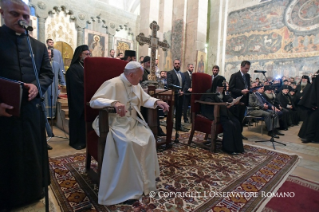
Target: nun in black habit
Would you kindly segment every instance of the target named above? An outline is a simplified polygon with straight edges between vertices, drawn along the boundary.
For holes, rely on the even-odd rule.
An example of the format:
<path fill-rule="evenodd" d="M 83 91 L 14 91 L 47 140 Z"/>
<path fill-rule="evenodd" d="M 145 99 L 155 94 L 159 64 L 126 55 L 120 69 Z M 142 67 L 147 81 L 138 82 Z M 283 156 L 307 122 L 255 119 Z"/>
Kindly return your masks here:
<path fill-rule="evenodd" d="M 68 101 L 69 111 L 69 141 L 70 139 L 69 145 L 78 150 L 82 149 L 86 147 L 85 130 L 84 107 L 84 58 L 91 56 L 89 49 L 87 45 L 81 45 L 76 48 L 71 64 L 66 74 L 66 80 Z"/>
<path fill-rule="evenodd" d="M 298 135 L 302 140 L 303 143 L 318 142 L 319 142 L 319 126 L 318 122 L 319 118 L 319 108 L 318 110 L 319 102 L 319 77 L 318 75 L 313 78 L 313 83 L 309 85 L 309 89 L 304 93 L 303 98 L 299 101 L 299 105 L 304 106 L 302 107 L 307 108 L 304 119 L 303 123 L 298 134 Z"/>
<path fill-rule="evenodd" d="M 220 106 L 220 121 L 222 125 L 223 129 L 223 138 L 222 145 L 223 151 L 228 152 L 226 153 L 232 154 L 243 153 L 244 151 L 241 132 L 241 125 L 237 118 L 233 115 L 229 109 L 229 106 Z M 213 81 L 211 89 L 210 89 L 205 92 L 209 94 L 204 94 L 201 98 L 202 101 L 211 102 L 232 102 L 233 98 L 229 95 L 225 95 L 225 93 L 223 90 L 223 82 L 226 81 L 224 77 L 218 75 Z M 210 105 L 201 105 L 201 114 L 211 120 L 214 120 L 214 106 Z M 208 93 L 215 93 L 219 91 L 221 91 L 218 95 L 212 94 Z"/>

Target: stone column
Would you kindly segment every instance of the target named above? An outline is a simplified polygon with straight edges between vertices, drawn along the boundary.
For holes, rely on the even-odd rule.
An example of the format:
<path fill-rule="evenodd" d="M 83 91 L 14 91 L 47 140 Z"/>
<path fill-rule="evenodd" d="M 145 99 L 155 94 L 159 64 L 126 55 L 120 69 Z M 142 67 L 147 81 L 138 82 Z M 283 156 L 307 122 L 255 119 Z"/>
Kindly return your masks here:
<path fill-rule="evenodd" d="M 173 1 L 171 0 L 160 0 L 159 11 L 159 19 L 158 24 L 160 28 L 158 32 L 158 37 L 162 42 L 165 38 L 171 46 L 171 35 L 172 23 L 172 19 Z M 159 59 L 159 63 L 158 65 L 160 70 L 162 71 L 162 70 L 166 71 L 171 70 L 173 66 L 171 52 L 171 48 L 166 51 L 163 51 L 162 48 L 159 48 L 157 58 Z"/>
<path fill-rule="evenodd" d="M 171 47 L 172 59 L 180 59 L 181 61 L 181 71 L 185 70 L 184 67 L 184 62 L 185 64 L 184 58 L 185 42 L 186 16 L 186 12 L 187 0 L 173 0 L 173 4 L 172 23 L 172 42 Z"/>
<path fill-rule="evenodd" d="M 140 0 L 140 31 L 133 37 L 135 38 L 139 33 L 143 33 L 147 37 L 151 35 L 150 22 L 154 21 L 158 22 L 159 10 L 159 0 L 151 0 L 153 1 L 147 0 Z M 149 51 L 149 45 L 142 45 L 144 46 L 139 46 L 139 56 L 150 56 Z"/>
<path fill-rule="evenodd" d="M 108 36 L 108 49 L 107 56 L 109 56 L 109 51 L 112 49 L 114 49 L 114 35 L 113 35 L 109 33 Z"/>
<path fill-rule="evenodd" d="M 212 74 L 211 72 L 213 65 L 217 65 L 221 68 L 219 74 L 225 76 L 225 69 L 224 71 L 225 65 L 225 44 L 227 37 L 227 23 L 225 19 L 227 15 L 227 6 L 228 2 L 223 0 L 210 0 L 211 7 L 210 12 L 209 36 L 208 51 L 208 55 L 207 60 L 209 61 L 208 66 L 208 74 Z"/>
<path fill-rule="evenodd" d="M 38 40 L 43 43 L 46 43 L 45 36 L 45 22 L 46 18 L 40 17 L 38 17 L 38 28 L 39 26 L 38 33 Z"/>
<path fill-rule="evenodd" d="M 83 45 L 83 35 L 84 31 L 82 27 L 78 26 L 76 27 L 77 31 L 77 46 Z"/>
<path fill-rule="evenodd" d="M 184 57 L 184 62 L 183 60 L 184 68 L 182 71 L 185 71 L 187 68 L 187 64 L 193 64 L 195 69 L 194 71 L 197 71 L 198 64 L 196 64 L 197 55 L 197 51 L 205 52 L 206 37 L 207 31 L 207 12 L 208 0 L 188 0 L 187 2 L 186 25 L 186 29 Z M 206 62 L 205 67 L 206 69 L 207 64 Z M 206 58 L 203 59 L 207 62 Z"/>

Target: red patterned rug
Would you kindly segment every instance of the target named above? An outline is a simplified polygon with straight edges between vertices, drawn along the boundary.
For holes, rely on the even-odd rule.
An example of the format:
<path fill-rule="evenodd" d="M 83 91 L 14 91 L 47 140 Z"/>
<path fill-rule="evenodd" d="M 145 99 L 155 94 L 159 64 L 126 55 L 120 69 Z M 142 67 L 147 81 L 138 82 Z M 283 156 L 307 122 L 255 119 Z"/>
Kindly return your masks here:
<path fill-rule="evenodd" d="M 50 158 L 51 172 L 51 187 L 60 205 L 62 211 L 181 211 L 254 211 L 271 198 L 262 196 L 262 192 L 272 192 L 283 182 L 291 170 L 293 170 L 299 159 L 297 155 L 289 155 L 251 146 L 245 145 L 245 153 L 237 155 L 230 155 L 220 152 L 213 154 L 206 150 L 188 146 L 182 143 L 188 141 L 189 133 L 180 135 L 181 144 L 174 144 L 173 148 L 158 153 L 161 174 L 157 186 L 158 190 L 146 196 L 131 206 L 127 205 L 102 206 L 97 204 L 97 186 L 92 183 L 85 172 L 85 154 L 79 154 L 56 158 Z M 202 141 L 204 136 L 203 134 L 196 134 L 197 141 Z"/>
<path fill-rule="evenodd" d="M 296 212 L 304 211 L 311 212 L 315 212 L 319 211 L 319 183 L 312 182 L 301 178 L 296 176 L 289 176 L 284 183 L 276 193 L 279 195 L 287 194 L 285 195 L 294 195 L 294 197 L 292 198 L 277 197 L 273 197 L 263 210 L 263 212 L 279 212 L 283 211 Z"/>

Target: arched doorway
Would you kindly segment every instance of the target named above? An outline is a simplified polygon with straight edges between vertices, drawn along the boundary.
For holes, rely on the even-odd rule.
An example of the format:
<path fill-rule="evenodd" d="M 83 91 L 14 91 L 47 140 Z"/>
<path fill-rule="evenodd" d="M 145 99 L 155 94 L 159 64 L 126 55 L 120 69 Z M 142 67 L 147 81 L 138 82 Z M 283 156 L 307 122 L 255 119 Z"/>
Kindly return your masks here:
<path fill-rule="evenodd" d="M 73 49 L 68 43 L 60 41 L 56 41 L 53 47 L 61 52 L 64 64 L 64 70 L 67 71 L 71 63 L 73 56 Z"/>

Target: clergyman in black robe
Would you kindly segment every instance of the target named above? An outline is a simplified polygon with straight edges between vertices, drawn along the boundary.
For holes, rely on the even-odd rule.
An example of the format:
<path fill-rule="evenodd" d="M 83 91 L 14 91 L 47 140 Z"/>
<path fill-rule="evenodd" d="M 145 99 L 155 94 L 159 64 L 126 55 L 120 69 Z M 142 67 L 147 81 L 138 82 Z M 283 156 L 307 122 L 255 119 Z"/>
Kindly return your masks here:
<path fill-rule="evenodd" d="M 0 211 L 10 211 L 12 208 L 26 205 L 43 198 L 43 187 L 49 185 L 49 180 L 44 182 L 43 174 L 45 173 L 49 176 L 48 152 L 47 148 L 45 128 L 45 115 L 41 109 L 36 80 L 34 72 L 27 42 L 27 37 L 22 28 L 17 25 L 18 19 L 13 16 L 8 14 L 8 9 L 12 12 L 23 12 L 23 17 L 28 24 L 30 15 L 29 7 L 23 3 L 13 2 L 2 2 L 2 8 L 1 13 L 4 18 L 4 24 L 0 29 L 0 76 L 10 79 L 21 81 L 25 83 L 19 117 L 11 116 L 2 113 L 0 117 Z M 30 37 L 31 46 L 32 46 L 40 84 L 43 94 L 53 81 L 53 73 L 51 68 L 47 50 L 44 44 Z M 7 14 L 5 17 L 3 13 Z"/>
<path fill-rule="evenodd" d="M 82 149 L 86 147 L 85 125 L 84 112 L 84 59 L 90 56 L 90 52 L 87 45 L 81 45 L 76 48 L 74 55 L 72 59 L 71 64 L 66 74 L 66 81 L 68 101 L 69 113 L 69 145 L 78 150 Z"/>
<path fill-rule="evenodd" d="M 307 93 L 310 88 L 310 80 L 308 76 L 304 75 L 303 75 L 301 79 L 300 83 L 296 88 L 295 101 L 294 103 L 298 112 L 299 116 L 301 121 L 304 121 L 304 119 L 307 115 L 307 113 L 308 109 L 306 108 L 301 104 L 299 104 L 299 102 L 303 97 L 304 94 Z"/>
<path fill-rule="evenodd" d="M 232 113 L 227 106 L 220 106 L 220 121 L 222 125 L 223 129 L 223 142 L 222 140 L 223 151 L 231 154 L 242 153 L 244 152 L 243 143 L 241 133 L 241 125 L 239 121 Z M 229 95 L 225 95 L 225 92 L 220 92 L 218 95 L 212 94 L 204 94 L 201 98 L 202 101 L 211 102 L 232 102 L 233 98 Z M 222 76 L 218 75 L 218 76 L 214 78 L 211 89 L 207 90 L 207 93 L 216 93 L 217 89 L 223 86 L 223 82 L 226 79 Z M 201 105 L 201 114 L 211 120 L 214 120 L 214 105 Z"/>
<path fill-rule="evenodd" d="M 299 105 L 303 106 L 303 107 L 307 108 L 307 112 L 305 118 L 298 134 L 298 135 L 302 140 L 303 143 L 308 143 L 313 141 L 315 142 L 319 142 L 319 126 L 318 122 L 319 118 L 319 108 L 318 110 L 319 104 L 319 76 L 315 76 L 315 78 L 313 78 L 313 83 L 309 85 L 309 89 L 304 93 L 303 98 L 299 101 Z"/>
<path fill-rule="evenodd" d="M 284 108 L 288 110 L 290 115 L 290 119 L 291 119 L 293 125 L 298 125 L 299 121 L 299 116 L 294 103 L 291 99 L 288 93 L 289 91 L 289 87 L 291 86 L 285 85 L 282 87 L 282 91 L 278 93 L 276 97 L 280 104 L 282 108 Z"/>

